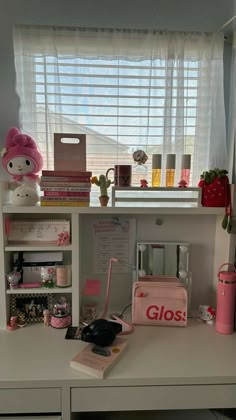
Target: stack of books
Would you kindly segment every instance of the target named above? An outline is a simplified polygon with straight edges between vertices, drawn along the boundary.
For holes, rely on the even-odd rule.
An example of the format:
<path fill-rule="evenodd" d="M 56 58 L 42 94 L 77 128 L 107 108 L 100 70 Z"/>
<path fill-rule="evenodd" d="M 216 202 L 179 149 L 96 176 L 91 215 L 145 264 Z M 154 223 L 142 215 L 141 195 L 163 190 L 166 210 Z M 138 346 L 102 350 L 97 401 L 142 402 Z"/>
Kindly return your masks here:
<path fill-rule="evenodd" d="M 41 206 L 73 206 L 84 207 L 89 206 L 90 202 L 90 198 L 91 184 L 90 179 L 93 173 L 89 171 L 65 171 L 47 170 L 43 170 L 42 173 L 40 185 L 40 190 L 43 191 L 43 196 L 40 197 L 40 202 Z"/>

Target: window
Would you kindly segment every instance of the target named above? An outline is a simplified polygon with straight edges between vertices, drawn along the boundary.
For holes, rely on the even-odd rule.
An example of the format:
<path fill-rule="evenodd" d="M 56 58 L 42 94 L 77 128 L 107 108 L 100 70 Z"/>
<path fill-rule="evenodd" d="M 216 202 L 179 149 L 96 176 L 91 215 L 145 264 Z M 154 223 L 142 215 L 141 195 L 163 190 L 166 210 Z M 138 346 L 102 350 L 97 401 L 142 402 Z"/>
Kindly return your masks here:
<path fill-rule="evenodd" d="M 98 175 L 117 163 L 133 164 L 132 153 L 138 149 L 143 149 L 148 156 L 149 179 L 150 183 L 151 157 L 153 153 L 162 153 L 164 168 L 166 153 L 175 153 L 177 157 L 177 176 L 179 171 L 181 155 L 189 152 L 192 156 L 192 168 L 191 179 L 192 185 L 196 185 L 202 171 L 215 166 L 226 167 L 225 121 L 223 95 L 223 34 L 187 33 L 163 33 L 152 31 L 78 29 L 72 28 L 53 28 L 17 26 L 14 31 L 14 42 L 17 88 L 21 103 L 21 117 L 22 129 L 36 138 L 48 169 L 53 169 L 53 132 L 76 133 L 85 133 L 87 144 L 87 167 L 94 175 Z"/>

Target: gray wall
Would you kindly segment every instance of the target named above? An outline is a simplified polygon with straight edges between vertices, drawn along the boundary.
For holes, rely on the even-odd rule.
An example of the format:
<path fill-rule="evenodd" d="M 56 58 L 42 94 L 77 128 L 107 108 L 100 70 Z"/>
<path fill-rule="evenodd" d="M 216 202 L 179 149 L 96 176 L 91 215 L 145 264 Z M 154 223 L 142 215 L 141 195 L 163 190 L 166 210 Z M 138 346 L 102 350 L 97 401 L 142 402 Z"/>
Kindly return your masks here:
<path fill-rule="evenodd" d="M 18 24 L 73 25 L 92 27 L 116 27 L 149 28 L 190 31 L 215 31 L 233 16 L 236 5 L 236 0 L 139 0 L 51 0 L 0 0 L 0 51 L 1 55 L 0 68 L 0 149 L 3 142 L 8 128 L 15 125 L 20 127 L 19 116 L 19 109 L 20 103 L 15 91 L 15 76 L 12 37 L 12 25 Z"/>

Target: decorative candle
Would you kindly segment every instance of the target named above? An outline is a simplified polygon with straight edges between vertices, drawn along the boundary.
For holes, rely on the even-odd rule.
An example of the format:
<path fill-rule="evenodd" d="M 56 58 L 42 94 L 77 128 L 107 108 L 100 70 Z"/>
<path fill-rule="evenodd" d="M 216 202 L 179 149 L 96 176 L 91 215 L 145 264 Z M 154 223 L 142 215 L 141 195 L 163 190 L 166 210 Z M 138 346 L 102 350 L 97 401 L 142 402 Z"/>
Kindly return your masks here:
<path fill-rule="evenodd" d="M 57 267 L 56 270 L 56 286 L 59 287 L 67 287 L 71 285 L 71 266 L 65 266 L 61 267 Z"/>

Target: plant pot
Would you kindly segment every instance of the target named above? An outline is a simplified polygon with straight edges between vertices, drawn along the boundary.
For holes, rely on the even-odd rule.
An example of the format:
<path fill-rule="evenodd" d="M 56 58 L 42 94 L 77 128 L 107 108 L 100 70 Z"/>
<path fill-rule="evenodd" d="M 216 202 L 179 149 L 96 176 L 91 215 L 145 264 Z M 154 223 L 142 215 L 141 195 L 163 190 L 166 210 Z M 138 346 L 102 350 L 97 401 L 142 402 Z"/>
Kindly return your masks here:
<path fill-rule="evenodd" d="M 101 206 L 107 206 L 109 199 L 109 197 L 107 196 L 100 196 L 99 198 Z"/>

